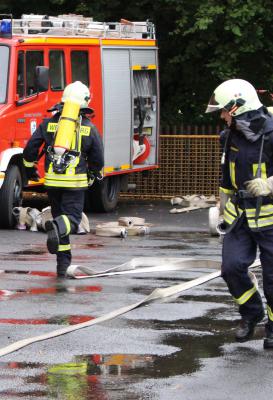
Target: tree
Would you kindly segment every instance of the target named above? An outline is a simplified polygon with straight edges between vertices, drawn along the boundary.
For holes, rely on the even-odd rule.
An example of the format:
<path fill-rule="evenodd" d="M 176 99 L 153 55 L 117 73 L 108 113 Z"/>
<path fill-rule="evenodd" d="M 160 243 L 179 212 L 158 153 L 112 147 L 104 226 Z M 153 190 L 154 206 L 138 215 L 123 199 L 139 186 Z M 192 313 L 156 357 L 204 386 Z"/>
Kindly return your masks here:
<path fill-rule="evenodd" d="M 166 74 L 170 65 L 173 75 L 182 77 L 179 82 L 173 80 L 169 88 L 165 87 L 164 100 L 171 99 L 165 106 L 170 114 L 176 109 L 180 109 L 183 120 L 190 121 L 201 121 L 205 119 L 203 114 L 207 102 L 214 88 L 224 80 L 237 77 L 248 80 L 254 84 L 256 88 L 264 88 L 269 89 L 273 87 L 273 68 L 272 27 L 273 17 L 270 11 L 272 3 L 268 0 L 192 0 L 191 2 L 183 1 L 176 2 L 177 19 L 174 31 L 170 33 L 170 39 L 178 44 L 176 54 L 170 55 L 164 73 Z"/>

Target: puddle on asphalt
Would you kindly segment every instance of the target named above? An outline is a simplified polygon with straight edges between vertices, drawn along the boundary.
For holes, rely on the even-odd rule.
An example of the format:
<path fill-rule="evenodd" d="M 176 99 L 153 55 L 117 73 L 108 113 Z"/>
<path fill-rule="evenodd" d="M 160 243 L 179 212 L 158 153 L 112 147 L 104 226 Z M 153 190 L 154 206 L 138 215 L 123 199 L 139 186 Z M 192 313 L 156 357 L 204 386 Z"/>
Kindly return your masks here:
<path fill-rule="evenodd" d="M 119 354 L 103 355 L 96 354 L 92 355 L 75 357 L 72 362 L 60 364 L 49 365 L 34 363 L 11 362 L 7 363 L 0 363 L 0 382 L 10 382 L 10 389 L 0 390 L 1 399 L 19 398 L 44 399 L 62 399 L 103 400 L 116 399 L 120 398 L 133 400 L 142 399 L 137 394 L 130 390 L 130 384 L 141 382 L 148 372 L 147 377 L 156 377 L 159 366 L 158 362 L 160 358 L 149 355 Z M 14 387 L 14 383 L 11 383 L 15 378 L 18 383 L 18 387 Z M 5 383 L 5 387 L 9 386 Z"/>
<path fill-rule="evenodd" d="M 164 250 L 197 251 L 193 254 L 199 255 L 201 249 L 206 251 L 206 248 L 213 248 L 218 251 L 221 247 L 218 237 L 213 237 L 207 233 L 195 232 L 154 232 L 141 239 L 142 239 L 138 246 L 138 247 L 143 249 L 147 248 L 156 247 L 156 249 Z M 133 239 L 140 241 L 139 237 L 133 237 Z"/>
<path fill-rule="evenodd" d="M 50 318 L 29 318 L 25 319 L 15 318 L 0 318 L 0 324 L 23 325 L 74 325 L 80 323 L 89 321 L 95 318 L 93 316 L 79 315 L 62 315 L 60 316 L 54 316 Z"/>
<path fill-rule="evenodd" d="M 207 358 L 218 357 L 223 353 L 222 345 L 232 341 L 232 337 L 226 336 L 227 322 L 216 323 L 213 334 L 200 334 L 200 328 L 208 330 L 208 318 L 200 318 L 186 334 L 176 334 L 170 333 L 162 343 L 182 349 L 170 355 L 160 356 L 145 354 L 99 354 L 76 356 L 69 363 L 55 364 L 48 364 L 13 362 L 0 362 L 0 386 L 9 387 L 6 382 L 10 383 L 10 389 L 0 390 L 1 399 L 17 398 L 46 399 L 66 399 L 99 400 L 120 399 L 143 400 L 143 393 L 137 393 L 133 387 L 134 384 L 143 382 L 147 379 L 169 378 L 173 376 L 190 375 L 201 369 L 203 364 L 203 360 Z M 16 381 L 17 386 L 13 387 Z M 17 379 L 12 383 L 13 379 Z"/>
<path fill-rule="evenodd" d="M 33 262 L 44 261 L 48 262 L 48 261 L 51 256 L 49 253 L 46 252 L 42 254 L 41 253 L 37 254 L 35 254 L 35 258 L 33 254 L 29 255 L 25 254 L 20 254 L 14 255 L 13 253 L 5 254 L 1 254 L 1 261 L 12 261 Z M 81 261 L 92 260 L 93 258 L 93 254 L 87 255 L 78 255 L 78 254 L 74 256 L 75 261 Z"/>
<path fill-rule="evenodd" d="M 26 250 L 22 250 L 9 253 L 9 254 L 16 255 L 40 255 L 48 253 L 47 251 L 39 249 L 28 249 Z"/>
<path fill-rule="evenodd" d="M 97 354 L 74 356 L 69 363 L 56 364 L 13 362 L 0 362 L 0 399 L 9 399 L 24 398 L 33 399 L 96 400 L 122 399 L 143 400 L 143 393 L 137 393 L 134 384 L 138 384 L 138 388 L 148 379 L 159 379 L 180 376 L 189 376 L 202 369 L 206 359 L 220 357 L 224 354 L 224 345 L 234 342 L 234 332 L 236 321 L 225 320 L 222 316 L 221 309 L 213 309 L 203 316 L 187 320 L 164 321 L 152 320 L 147 321 L 138 320 L 138 328 L 145 329 L 165 330 L 169 332 L 163 336 L 161 343 L 179 350 L 171 354 L 163 355 L 139 354 Z M 89 320 L 94 318 L 90 316 L 60 315 L 48 319 L 26 320 L 10 320 L 10 323 L 45 324 L 55 324 L 70 325 Z M 255 336 L 262 338 L 263 332 L 262 327 Z"/>
<path fill-rule="evenodd" d="M 190 232 L 181 232 L 173 231 L 163 232 L 159 231 L 161 232 L 153 232 L 152 235 L 155 239 L 156 238 L 164 240 L 168 239 L 185 240 L 191 240 L 195 241 L 197 240 L 201 241 L 210 239 L 211 235 L 206 232 L 194 232 L 196 231 Z"/>
<path fill-rule="evenodd" d="M 34 363 L 11 362 L 7 363 L 0 363 L 0 383 L 6 381 L 10 382 L 10 389 L 0 390 L 1 399 L 19 398 L 44 399 L 61 399 L 102 400 L 125 398 L 124 394 L 128 389 L 128 383 L 135 381 L 132 378 L 135 372 L 139 374 L 146 368 L 153 364 L 154 357 L 147 355 L 125 355 L 121 354 L 105 355 L 93 354 L 95 355 L 76 357 L 69 363 L 49 365 Z M 133 393 L 129 395 L 130 400 L 134 400 L 138 399 L 138 395 Z M 14 382 L 15 378 L 18 383 L 18 387 L 14 387 Z M 143 377 L 139 376 L 136 380 L 137 382 Z M 9 386 L 5 383 L 5 387 Z"/>
<path fill-rule="evenodd" d="M 47 248 L 35 248 L 33 249 L 28 249 L 20 250 L 8 253 L 2 253 L 1 256 L 1 260 L 10 261 L 43 261 L 48 260 L 49 254 L 46 249 Z"/>
<path fill-rule="evenodd" d="M 141 329 L 168 330 L 161 343 L 179 349 L 174 353 L 162 356 L 146 354 L 99 354 L 74 356 L 69 363 L 59 364 L 26 363 L 16 362 L 0 362 L 0 399 L 30 399 L 98 400 L 119 399 L 143 400 L 143 393 L 134 393 L 133 385 L 151 378 L 155 379 L 186 375 L 190 375 L 201 369 L 205 359 L 218 357 L 223 355 L 223 344 L 234 343 L 234 323 L 221 318 L 221 311 L 217 310 L 208 312 L 206 316 L 187 320 L 164 321 L 142 320 L 136 322 Z M 93 316 L 81 315 L 58 315 L 50 318 L 38 319 L 1 319 L 0 323 L 21 325 L 26 324 L 49 324 L 70 325 L 91 320 Z M 216 244 L 219 238 L 213 239 L 206 234 L 186 233 L 181 234 L 175 233 L 154 234 L 152 238 L 160 240 L 181 238 L 181 246 L 186 245 L 185 242 L 204 246 L 212 239 Z M 66 287 L 36 288 L 16 291 L 13 295 L 54 294 L 64 291 L 98 291 L 102 289 L 98 286 Z M 55 276 L 55 273 L 40 271 L 17 271 L 17 273 L 45 276 Z M 206 297 L 201 299 L 206 302 Z M 187 300 L 191 299 L 190 295 Z M 180 329 L 181 333 L 177 333 Z"/>
<path fill-rule="evenodd" d="M 19 254 L 20 255 L 8 254 L 1 254 L 1 261 L 13 261 L 15 262 L 20 261 L 25 262 L 34 261 L 32 262 L 44 261 L 48 262 L 49 256 L 49 254 L 48 253 L 44 253 L 44 255 L 35 255 L 35 259 L 32 254 L 31 257 L 32 255 L 31 259 L 28 255 L 23 254 L 25 255 Z"/>
<path fill-rule="evenodd" d="M 169 244 L 171 245 L 158 246 L 158 249 L 165 250 L 188 250 L 193 248 L 192 244 Z M 198 245 L 199 249 L 200 247 L 200 242 Z"/>
<path fill-rule="evenodd" d="M 26 289 L 10 290 L 0 289 L 0 300 L 4 300 L 17 298 L 21 296 L 28 295 L 40 295 L 49 294 L 55 295 L 61 293 L 67 293 L 72 294 L 92 292 L 102 292 L 102 287 L 98 285 L 82 286 L 68 286 L 56 285 L 56 286 L 44 288 L 30 288 Z"/>
<path fill-rule="evenodd" d="M 7 270 L 0 270 L 0 273 L 3 274 L 10 274 L 27 275 L 44 277 L 56 277 L 56 272 L 42 271 L 37 271 L 23 270 L 9 269 Z"/>
<path fill-rule="evenodd" d="M 83 249 L 98 248 L 98 249 L 100 248 L 104 248 L 104 245 L 103 244 L 93 243 L 82 243 L 84 244 L 73 243 L 73 248 L 78 249 Z"/>
<path fill-rule="evenodd" d="M 0 272 L 1 274 L 22 275 L 40 276 L 43 277 L 56 277 L 56 272 L 44 271 L 33 271 L 17 269 L 1 269 Z"/>
<path fill-rule="evenodd" d="M 166 242 L 171 240 L 173 242 L 182 243 L 186 245 L 199 244 L 215 244 L 215 245 L 219 244 L 219 237 L 213 237 L 207 233 L 191 232 L 167 232 L 169 233 L 163 232 L 157 232 L 150 235 L 150 238 L 153 238 L 154 240 Z"/>

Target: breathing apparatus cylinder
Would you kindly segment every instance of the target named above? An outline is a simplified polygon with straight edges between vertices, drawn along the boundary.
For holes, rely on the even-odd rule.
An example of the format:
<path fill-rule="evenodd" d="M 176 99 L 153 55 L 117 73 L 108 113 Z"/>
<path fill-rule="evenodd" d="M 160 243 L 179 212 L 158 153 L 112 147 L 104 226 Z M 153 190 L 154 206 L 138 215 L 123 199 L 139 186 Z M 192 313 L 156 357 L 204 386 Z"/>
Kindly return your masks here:
<path fill-rule="evenodd" d="M 77 134 L 77 130 L 80 129 L 80 124 L 79 117 L 81 108 L 87 108 L 90 100 L 90 95 L 89 88 L 80 81 L 76 81 L 66 87 L 62 95 L 63 109 L 59 121 L 53 144 L 53 170 L 57 173 L 63 173 L 75 156 L 75 150 L 73 155 L 72 147 L 74 138 Z M 77 153 L 80 149 L 75 149 Z"/>
<path fill-rule="evenodd" d="M 53 148 L 56 155 L 61 156 L 67 151 L 71 149 L 72 142 L 76 131 L 76 127 L 77 121 L 79 115 L 80 107 L 80 103 L 74 101 L 68 100 L 64 102 L 64 106 L 59 120 L 58 129 L 56 134 Z"/>

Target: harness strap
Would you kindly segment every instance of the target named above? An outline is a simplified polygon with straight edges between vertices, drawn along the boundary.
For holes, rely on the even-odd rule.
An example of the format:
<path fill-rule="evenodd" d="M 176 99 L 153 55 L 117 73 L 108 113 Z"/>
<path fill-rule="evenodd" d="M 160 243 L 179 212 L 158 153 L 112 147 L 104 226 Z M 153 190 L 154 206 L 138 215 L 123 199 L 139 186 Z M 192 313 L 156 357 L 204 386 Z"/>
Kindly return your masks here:
<path fill-rule="evenodd" d="M 261 178 L 261 167 L 264 144 L 264 142 L 265 136 L 263 132 L 262 137 L 261 145 L 259 155 L 258 167 L 255 176 L 255 178 Z M 255 217 L 255 223 L 258 229 L 258 221 L 260 213 L 263 200 L 262 196 L 259 196 L 257 199 Z"/>

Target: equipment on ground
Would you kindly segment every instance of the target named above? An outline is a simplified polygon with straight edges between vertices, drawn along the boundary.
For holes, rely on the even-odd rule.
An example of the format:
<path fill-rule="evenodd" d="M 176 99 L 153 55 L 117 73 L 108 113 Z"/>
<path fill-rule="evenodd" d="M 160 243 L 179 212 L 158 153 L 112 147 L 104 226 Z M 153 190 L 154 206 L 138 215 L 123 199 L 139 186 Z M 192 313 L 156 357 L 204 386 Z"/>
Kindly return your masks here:
<path fill-rule="evenodd" d="M 212 236 L 216 236 L 219 235 L 221 241 L 225 234 L 231 231 L 239 220 L 239 215 L 230 226 L 225 223 L 223 214 L 220 214 L 220 210 L 218 206 L 215 207 L 211 207 L 209 210 L 208 219 L 209 217 L 209 231 Z"/>
<path fill-rule="evenodd" d="M 219 225 L 220 225 L 222 221 L 220 221 L 220 214 L 219 207 L 215 206 L 216 207 L 211 207 L 209 210 L 208 219 L 209 217 L 209 231 L 212 236 L 217 236 L 220 234 L 219 229 Z"/>
<path fill-rule="evenodd" d="M 171 202 L 172 205 L 179 205 L 182 207 L 180 208 L 174 208 L 170 210 L 170 213 L 174 214 L 179 213 L 183 213 L 200 209 L 205 208 L 209 208 L 215 205 L 216 203 L 216 199 L 214 195 L 207 197 L 202 195 L 198 195 L 194 194 L 195 195 L 188 195 L 181 197 L 176 197 L 172 198 L 170 202 Z"/>
<path fill-rule="evenodd" d="M 38 209 L 29 207 L 13 207 L 13 214 L 15 218 L 17 223 L 15 228 L 19 230 L 24 230 L 28 229 L 31 231 L 45 231 L 45 225 L 47 221 L 53 220 L 50 205 L 40 211 Z M 90 232 L 90 227 L 89 220 L 86 214 L 82 212 L 82 219 L 78 228 L 77 234 L 85 234 Z"/>
<path fill-rule="evenodd" d="M 114 221 L 100 224 L 96 225 L 96 235 L 98 236 L 113 237 L 117 237 L 124 238 L 128 236 L 143 236 L 150 233 L 150 228 L 151 224 L 145 222 L 145 218 L 133 217 L 119 217 L 118 221 Z"/>

